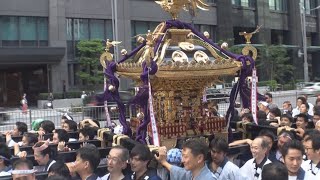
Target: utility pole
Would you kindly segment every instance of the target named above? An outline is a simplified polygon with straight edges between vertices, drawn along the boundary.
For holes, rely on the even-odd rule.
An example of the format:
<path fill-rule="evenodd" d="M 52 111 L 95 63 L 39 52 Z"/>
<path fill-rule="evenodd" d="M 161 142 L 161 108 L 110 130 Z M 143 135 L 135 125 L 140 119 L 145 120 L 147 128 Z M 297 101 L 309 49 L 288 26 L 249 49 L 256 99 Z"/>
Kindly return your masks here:
<path fill-rule="evenodd" d="M 300 3 L 301 17 L 302 40 L 303 47 L 303 51 L 304 65 L 303 63 L 304 69 L 304 81 L 307 82 L 309 81 L 308 69 L 308 65 L 307 48 L 307 43 L 306 26 L 306 21 L 305 8 L 301 1 Z"/>
<path fill-rule="evenodd" d="M 112 16 L 112 23 L 113 35 L 113 39 L 114 41 L 118 41 L 118 9 L 117 0 L 111 0 Z M 118 62 L 119 57 L 119 53 L 118 46 L 114 46 L 114 58 L 115 62 Z M 107 1 L 108 3 L 108 0 Z"/>
<path fill-rule="evenodd" d="M 306 10 L 303 3 L 304 2 L 300 2 L 301 18 L 302 39 L 303 43 L 303 48 L 304 66 L 304 81 L 307 82 L 309 81 L 308 69 L 308 65 L 307 48 L 307 42 L 306 25 Z M 316 10 L 320 8 L 320 6 L 318 6 L 310 10 L 310 12 L 314 10 Z"/>

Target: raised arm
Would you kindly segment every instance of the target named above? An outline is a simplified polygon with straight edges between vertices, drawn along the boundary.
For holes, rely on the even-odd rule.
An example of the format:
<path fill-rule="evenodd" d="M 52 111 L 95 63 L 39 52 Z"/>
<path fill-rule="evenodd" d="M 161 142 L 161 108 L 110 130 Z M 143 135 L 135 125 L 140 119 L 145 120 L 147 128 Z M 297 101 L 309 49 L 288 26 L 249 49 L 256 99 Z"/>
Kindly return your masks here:
<path fill-rule="evenodd" d="M 158 157 L 156 154 L 155 156 L 156 160 L 169 171 L 171 170 L 172 165 L 169 163 L 168 163 L 166 159 L 167 159 L 167 151 L 166 147 L 162 146 L 164 147 L 160 147 L 159 149 L 159 153 Z"/>
<path fill-rule="evenodd" d="M 244 139 L 242 140 L 238 140 L 233 142 L 229 144 L 229 147 L 234 146 L 240 145 L 247 144 L 251 145 L 252 141 L 251 139 Z"/>

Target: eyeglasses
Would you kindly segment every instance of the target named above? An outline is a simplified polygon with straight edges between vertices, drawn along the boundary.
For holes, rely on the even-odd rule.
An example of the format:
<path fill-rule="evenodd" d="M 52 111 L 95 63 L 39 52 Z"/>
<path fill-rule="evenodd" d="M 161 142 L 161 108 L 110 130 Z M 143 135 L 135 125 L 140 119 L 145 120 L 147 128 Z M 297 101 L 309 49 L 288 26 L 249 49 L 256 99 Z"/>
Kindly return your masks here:
<path fill-rule="evenodd" d="M 116 157 L 111 157 L 109 154 L 106 158 L 107 162 L 112 161 L 114 163 L 116 163 L 120 161 L 120 159 Z"/>
<path fill-rule="evenodd" d="M 304 148 L 306 152 L 311 149 L 312 149 L 314 148 L 305 147 Z"/>

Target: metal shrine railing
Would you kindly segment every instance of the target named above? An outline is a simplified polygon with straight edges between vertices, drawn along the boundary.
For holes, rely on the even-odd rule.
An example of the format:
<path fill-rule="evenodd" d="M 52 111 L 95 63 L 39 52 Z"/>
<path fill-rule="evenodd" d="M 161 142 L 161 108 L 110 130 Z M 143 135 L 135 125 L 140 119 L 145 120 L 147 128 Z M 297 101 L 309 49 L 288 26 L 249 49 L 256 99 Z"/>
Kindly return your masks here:
<path fill-rule="evenodd" d="M 32 121 L 39 119 L 49 120 L 55 123 L 56 127 L 60 127 L 61 116 L 65 113 L 67 113 L 72 116 L 75 121 L 78 122 L 86 118 L 90 118 L 94 119 L 99 120 L 101 128 L 105 126 L 105 112 L 103 106 L 85 106 L 81 107 L 69 107 L 65 108 L 45 109 L 29 109 L 25 114 L 20 110 L 0 112 L 0 131 L 4 131 L 13 130 L 15 126 L 15 122 L 20 121 L 25 122 L 28 126 L 31 131 L 31 125 Z M 291 101 L 293 107 L 295 107 L 295 103 L 296 99 L 300 95 L 296 92 L 291 92 L 287 91 L 289 92 L 273 93 L 274 96 L 273 101 L 281 110 L 282 106 L 282 103 L 287 100 Z M 230 103 L 229 102 L 229 97 L 225 97 L 221 98 L 210 98 L 206 100 L 210 102 L 215 102 L 218 106 L 218 111 L 220 115 L 225 116 Z M 118 111 L 114 111 L 114 108 L 111 108 L 117 106 L 113 104 L 109 106 L 109 112 L 111 119 L 115 121 L 118 125 L 118 118 L 119 114 Z M 126 118 L 129 119 L 133 116 L 135 117 L 136 112 L 132 111 L 127 104 L 126 106 Z M 309 97 L 307 102 L 314 104 L 316 97 Z M 237 102 L 240 102 L 238 98 Z"/>
<path fill-rule="evenodd" d="M 9 131 L 14 129 L 15 123 L 19 121 L 27 124 L 30 131 L 32 122 L 38 119 L 49 120 L 53 122 L 57 126 L 55 127 L 60 127 L 61 121 L 61 117 L 66 113 L 72 117 L 74 121 L 78 123 L 80 121 L 87 118 L 95 119 L 99 121 L 101 127 L 105 127 L 105 121 L 106 117 L 105 112 L 103 106 L 85 106 L 81 107 L 69 107 L 65 108 L 43 109 L 28 109 L 25 113 L 21 110 L 10 111 L 0 112 L 0 131 Z M 109 105 L 109 112 L 111 119 L 117 121 L 119 115 L 118 110 L 112 111 L 114 105 Z M 126 106 L 126 118 L 130 118 L 131 114 L 128 106 Z"/>

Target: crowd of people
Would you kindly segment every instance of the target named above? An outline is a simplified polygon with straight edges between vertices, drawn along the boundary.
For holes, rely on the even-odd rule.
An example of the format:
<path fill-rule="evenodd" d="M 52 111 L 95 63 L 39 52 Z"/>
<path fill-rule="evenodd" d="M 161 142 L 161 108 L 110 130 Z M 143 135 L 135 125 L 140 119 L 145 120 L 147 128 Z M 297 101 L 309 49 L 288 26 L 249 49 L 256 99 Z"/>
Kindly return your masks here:
<path fill-rule="evenodd" d="M 320 98 L 313 104 L 307 101 L 306 97 L 297 97 L 297 107 L 293 108 L 291 102 L 285 101 L 280 109 L 272 100 L 272 94 L 268 93 L 265 95 L 266 101 L 259 102 L 258 123 L 261 126 L 280 129 L 275 133 L 267 128 L 260 131 L 258 136 L 251 139 L 242 139 L 230 142 L 221 137 L 210 136 L 206 141 L 199 139 L 187 139 L 180 148 L 167 149 L 166 147 L 160 147 L 155 151 L 151 151 L 148 146 L 141 144 L 135 145 L 130 151 L 126 148 L 121 146 L 113 146 L 106 157 L 101 156 L 98 148 L 94 145 L 86 142 L 96 139 L 100 125 L 98 121 L 89 118 L 76 123 L 70 115 L 66 114 L 61 118 L 61 127 L 57 128 L 53 122 L 46 120 L 33 123 L 32 127 L 37 132 L 28 132 L 28 125 L 22 122 L 16 122 L 15 128 L 9 132 L 4 132 L 4 136 L 0 138 L 0 178 L 10 176 L 14 179 L 35 180 L 38 172 L 47 172 L 48 180 L 52 179 L 111 180 L 125 179 L 144 180 L 148 179 L 155 180 L 161 179 L 166 180 L 182 180 L 186 179 L 199 180 L 252 180 L 256 179 L 269 180 L 282 180 L 286 179 L 293 180 L 320 180 Z M 249 109 L 243 109 L 234 120 L 243 124 L 256 124 Z M 76 151 L 76 159 L 72 162 L 66 162 L 58 158 L 57 153 Z M 230 148 L 248 146 L 251 152 L 246 152 L 236 157 L 230 153 Z M 107 174 L 101 175 L 95 173 L 99 165 L 105 165 Z M 67 145 L 71 142 L 85 142 L 77 149 L 73 149 Z M 32 146 L 32 153 L 22 150 L 28 146 Z M 70 133 L 78 133 L 77 138 L 70 137 Z M 14 137 L 22 136 L 21 141 L 16 142 Z M 33 157 L 36 164 L 29 160 L 29 156 Z"/>

